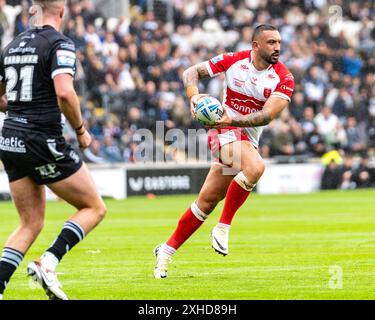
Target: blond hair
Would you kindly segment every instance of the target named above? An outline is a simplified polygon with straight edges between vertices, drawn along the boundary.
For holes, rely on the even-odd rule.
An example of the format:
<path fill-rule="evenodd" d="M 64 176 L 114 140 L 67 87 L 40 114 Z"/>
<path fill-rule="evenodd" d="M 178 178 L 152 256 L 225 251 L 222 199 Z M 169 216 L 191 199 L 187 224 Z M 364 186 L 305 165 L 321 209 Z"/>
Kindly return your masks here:
<path fill-rule="evenodd" d="M 61 9 L 62 6 L 64 6 L 66 1 L 64 0 L 33 0 L 33 5 L 35 6 L 39 6 L 41 7 L 43 11 L 53 12 L 57 10 Z"/>

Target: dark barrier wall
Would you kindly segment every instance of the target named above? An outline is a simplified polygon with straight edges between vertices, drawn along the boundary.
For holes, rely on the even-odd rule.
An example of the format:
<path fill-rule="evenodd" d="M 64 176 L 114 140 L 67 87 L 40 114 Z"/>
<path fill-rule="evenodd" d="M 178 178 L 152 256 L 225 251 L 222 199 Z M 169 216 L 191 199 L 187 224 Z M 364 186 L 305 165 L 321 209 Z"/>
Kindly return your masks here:
<path fill-rule="evenodd" d="M 148 193 L 152 193 L 158 195 L 185 194 L 192 194 L 199 193 L 200 189 L 203 184 L 209 169 L 210 168 L 193 168 L 189 169 L 154 169 L 136 170 L 128 169 L 126 181 L 127 189 L 127 196 L 140 195 L 144 195 Z"/>

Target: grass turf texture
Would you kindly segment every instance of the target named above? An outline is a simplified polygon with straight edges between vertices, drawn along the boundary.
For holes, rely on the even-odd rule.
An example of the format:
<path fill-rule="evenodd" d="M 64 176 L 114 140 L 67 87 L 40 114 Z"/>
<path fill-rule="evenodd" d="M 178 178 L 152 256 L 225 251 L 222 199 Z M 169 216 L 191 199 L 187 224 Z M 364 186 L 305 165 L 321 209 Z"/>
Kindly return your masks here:
<path fill-rule="evenodd" d="M 209 299 L 375 299 L 375 190 L 342 192 L 325 192 L 308 195 L 280 195 L 276 196 L 252 195 L 235 218 L 230 237 L 230 253 L 226 258 L 216 254 L 211 247 L 209 234 L 216 223 L 222 206 L 219 206 L 198 232 L 178 251 L 169 270 L 169 278 L 160 280 L 153 279 L 154 258 L 151 251 L 157 244 L 164 242 L 174 229 L 179 218 L 189 204 L 194 200 L 193 196 L 158 197 L 152 200 L 145 197 L 136 197 L 121 201 L 107 201 L 108 215 L 101 225 L 64 258 L 57 270 L 65 291 L 71 299 Z M 29 252 L 9 284 L 4 299 L 46 299 L 43 291 L 31 283 L 26 277 L 26 264 L 39 256 L 49 246 L 72 211 L 71 207 L 62 202 L 48 203 L 45 228 Z M 14 206 L 10 203 L 0 203 L 0 243 L 2 244 L 17 225 L 18 219 Z M 329 285 L 331 277 L 330 266 L 339 266 L 343 272 L 343 289 L 331 289 Z M 337 284 L 332 278 L 331 283 Z"/>

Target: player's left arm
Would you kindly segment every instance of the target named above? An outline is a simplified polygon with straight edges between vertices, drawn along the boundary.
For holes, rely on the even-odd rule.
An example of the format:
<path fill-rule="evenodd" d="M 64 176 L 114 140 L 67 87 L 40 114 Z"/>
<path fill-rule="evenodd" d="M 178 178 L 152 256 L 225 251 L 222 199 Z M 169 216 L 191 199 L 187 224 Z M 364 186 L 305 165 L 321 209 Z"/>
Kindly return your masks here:
<path fill-rule="evenodd" d="M 4 82 L 0 82 L 0 112 L 6 113 L 5 112 L 7 111 L 7 107 L 8 103 L 6 95 L 6 84 Z"/>
<path fill-rule="evenodd" d="M 92 141 L 91 136 L 85 127 L 80 108 L 80 102 L 75 90 L 73 82 L 73 78 L 70 74 L 62 73 L 55 76 L 53 80 L 56 94 L 58 100 L 58 104 L 62 112 L 76 132 L 77 138 L 81 149 L 85 149 L 88 148 Z"/>
<path fill-rule="evenodd" d="M 238 127 L 255 127 L 268 125 L 271 121 L 277 118 L 284 109 L 288 107 L 289 101 L 283 98 L 276 96 L 271 96 L 264 105 L 263 109 L 255 113 L 247 115 L 239 116 L 232 118 L 230 118 L 226 112 L 222 119 L 217 122 L 218 125 L 228 125 Z"/>
<path fill-rule="evenodd" d="M 224 108 L 224 115 L 221 120 L 218 121 L 215 127 L 227 126 L 244 127 L 255 127 L 268 125 L 272 121 L 277 118 L 284 109 L 288 107 L 293 93 L 295 84 L 293 75 L 286 69 L 281 77 L 282 79 L 264 105 L 262 110 L 248 115 L 243 115 L 232 118 L 228 115 Z"/>
<path fill-rule="evenodd" d="M 51 77 L 53 81 L 58 104 L 62 112 L 73 128 L 75 129 L 78 141 L 81 149 L 87 148 L 91 143 L 91 136 L 85 127 L 80 107 L 80 102 L 74 87 L 74 77 L 76 70 L 76 58 L 75 47 L 73 43 L 64 39 L 61 39 L 55 43 L 50 52 L 50 57 L 52 61 L 51 66 Z"/>

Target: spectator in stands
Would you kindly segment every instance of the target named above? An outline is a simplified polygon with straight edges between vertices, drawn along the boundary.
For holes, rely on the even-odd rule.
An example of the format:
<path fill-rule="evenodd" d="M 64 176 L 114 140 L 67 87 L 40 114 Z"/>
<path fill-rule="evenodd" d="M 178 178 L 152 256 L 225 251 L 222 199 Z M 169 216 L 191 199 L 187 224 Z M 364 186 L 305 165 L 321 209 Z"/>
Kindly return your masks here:
<path fill-rule="evenodd" d="M 27 30 L 29 26 L 29 4 L 27 0 L 22 0 L 21 5 L 21 10 L 22 10 L 17 16 L 15 20 L 14 34 L 14 38 L 15 37 L 19 34 Z"/>
<path fill-rule="evenodd" d="M 328 146 L 337 143 L 344 145 L 346 141 L 346 135 L 340 122 L 337 116 L 333 114 L 331 108 L 327 106 L 324 106 L 321 111 L 321 112 L 317 114 L 314 120 L 317 128 L 317 132 L 322 136 Z"/>
<path fill-rule="evenodd" d="M 347 74 L 353 77 L 359 76 L 360 75 L 363 64 L 361 60 L 358 56 L 357 57 L 353 48 L 348 48 L 345 54 L 342 59 L 343 69 L 342 69 L 344 74 Z"/>
<path fill-rule="evenodd" d="M 322 177 L 321 188 L 322 190 L 335 189 L 336 189 L 340 186 L 341 182 L 341 173 L 337 163 L 335 161 L 331 161 L 327 167 L 326 167 Z"/>
<path fill-rule="evenodd" d="M 350 117 L 347 119 L 346 130 L 347 141 L 347 145 L 346 147 L 349 153 L 356 153 L 360 154 L 365 150 L 366 144 L 366 140 L 365 133 L 361 132 L 360 128 L 357 123 L 357 121 L 355 117 Z"/>
<path fill-rule="evenodd" d="M 102 164 L 110 163 L 109 161 L 104 158 L 101 152 L 101 144 L 99 140 L 93 139 L 92 143 L 89 148 L 84 150 L 83 154 L 84 154 L 85 161 L 89 163 Z"/>
<path fill-rule="evenodd" d="M 357 187 L 360 188 L 375 187 L 375 167 L 370 165 L 370 158 L 368 154 L 364 154 L 361 159 L 360 163 L 355 169 L 353 172 L 353 180 L 356 184 Z"/>
<path fill-rule="evenodd" d="M 305 93 L 308 103 L 312 104 L 313 105 L 317 108 L 323 101 L 325 89 L 325 84 L 321 76 L 322 70 L 322 69 L 317 66 L 313 66 L 308 72 L 308 74 L 304 82 Z"/>
<path fill-rule="evenodd" d="M 375 116 L 373 117 L 371 117 L 369 123 L 370 123 L 368 129 L 367 133 L 368 139 L 369 140 L 368 147 L 372 149 L 375 149 Z"/>
<path fill-rule="evenodd" d="M 353 106 L 353 100 L 351 96 L 348 92 L 346 88 L 342 88 L 338 90 L 338 93 L 336 98 L 333 103 L 332 109 L 332 113 L 336 115 L 340 120 L 342 123 L 346 123 L 345 122 L 351 108 L 352 110 Z"/>
<path fill-rule="evenodd" d="M 2 39 L 6 30 L 9 29 L 9 24 L 7 15 L 5 9 L 6 2 L 4 0 L 0 1 L 0 44 L 2 48 L 3 39 Z"/>
<path fill-rule="evenodd" d="M 287 155 L 289 156 L 294 154 L 295 150 L 293 142 L 293 137 L 289 127 L 288 126 L 285 122 L 282 122 L 277 128 L 273 136 L 272 143 L 272 151 L 273 149 L 272 155 Z"/>
<path fill-rule="evenodd" d="M 354 181 L 353 182 L 354 163 L 354 159 L 352 155 L 347 155 L 345 159 L 344 158 L 344 162 L 339 168 L 340 175 L 341 179 L 339 187 L 341 189 L 354 189 L 356 185 Z"/>
<path fill-rule="evenodd" d="M 101 146 L 100 153 L 106 161 L 113 163 L 120 162 L 124 161 L 123 160 L 122 153 L 120 148 L 114 138 L 110 135 L 106 135 L 103 140 L 103 145 Z"/>

